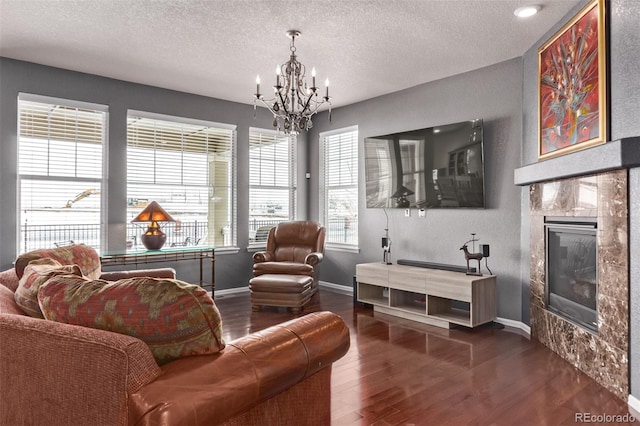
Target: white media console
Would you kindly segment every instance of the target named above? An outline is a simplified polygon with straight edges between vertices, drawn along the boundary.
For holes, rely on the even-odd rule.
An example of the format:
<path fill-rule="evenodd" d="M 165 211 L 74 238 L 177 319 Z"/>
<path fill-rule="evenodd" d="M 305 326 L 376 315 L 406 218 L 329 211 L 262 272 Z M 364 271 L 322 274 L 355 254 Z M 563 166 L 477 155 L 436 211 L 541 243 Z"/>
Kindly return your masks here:
<path fill-rule="evenodd" d="M 475 276 L 460 272 L 401 265 L 389 265 L 381 263 L 356 264 L 357 297 L 358 301 L 373 305 L 375 311 L 449 329 L 452 324 L 473 327 L 493 321 L 496 317 L 496 279 L 495 275 Z"/>

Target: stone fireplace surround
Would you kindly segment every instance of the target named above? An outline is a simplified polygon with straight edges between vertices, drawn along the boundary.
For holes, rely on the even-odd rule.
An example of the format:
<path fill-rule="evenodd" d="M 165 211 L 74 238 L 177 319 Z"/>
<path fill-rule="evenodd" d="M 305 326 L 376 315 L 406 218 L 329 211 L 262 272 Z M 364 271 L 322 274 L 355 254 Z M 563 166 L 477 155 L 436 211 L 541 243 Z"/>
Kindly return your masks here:
<path fill-rule="evenodd" d="M 628 313 L 629 297 L 627 218 L 627 184 L 626 169 L 596 175 L 532 184 L 530 188 L 530 228 L 531 236 L 530 297 L 531 331 L 532 336 L 624 400 L 629 393 L 628 378 L 629 317 Z M 593 333 L 547 310 L 545 299 L 545 245 L 544 216 L 572 216 L 595 217 L 597 221 L 598 269 L 598 334 Z M 597 193 L 594 205 L 583 198 L 590 197 Z M 550 193 L 555 193 L 555 197 L 546 197 Z"/>
<path fill-rule="evenodd" d="M 627 138 L 563 156 L 521 167 L 515 171 L 515 184 L 529 187 L 530 231 L 530 308 L 531 335 L 570 363 L 584 372 L 624 401 L 629 394 L 629 301 L 628 169 L 640 166 L 640 138 Z M 591 332 L 547 310 L 545 304 L 545 241 L 544 222 L 545 216 L 596 217 L 598 246 L 598 334 Z"/>

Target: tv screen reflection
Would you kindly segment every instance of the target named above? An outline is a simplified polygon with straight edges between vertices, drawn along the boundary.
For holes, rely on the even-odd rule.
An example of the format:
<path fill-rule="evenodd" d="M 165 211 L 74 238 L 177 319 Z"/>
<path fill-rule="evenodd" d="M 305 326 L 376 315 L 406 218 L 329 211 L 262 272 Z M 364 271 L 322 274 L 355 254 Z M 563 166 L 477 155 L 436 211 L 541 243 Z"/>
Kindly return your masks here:
<path fill-rule="evenodd" d="M 365 155 L 366 203 L 368 208 L 484 208 L 483 124 L 481 119 L 374 137 L 366 138 L 364 143 Z"/>

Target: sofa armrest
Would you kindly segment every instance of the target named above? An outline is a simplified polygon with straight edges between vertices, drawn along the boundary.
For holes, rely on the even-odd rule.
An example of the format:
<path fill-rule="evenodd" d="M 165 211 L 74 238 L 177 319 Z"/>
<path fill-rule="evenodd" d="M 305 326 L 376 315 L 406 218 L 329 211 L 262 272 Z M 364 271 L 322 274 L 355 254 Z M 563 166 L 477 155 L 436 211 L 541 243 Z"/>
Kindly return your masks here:
<path fill-rule="evenodd" d="M 320 312 L 311 314 L 266 329 L 230 342 L 221 353 L 183 358 L 162 366 L 163 374 L 157 380 L 142 388 L 131 397 L 131 418 L 138 421 L 138 425 L 177 424 L 202 425 L 218 424 L 292 387 L 321 370 L 329 367 L 346 353 L 349 347 L 349 330 L 340 317 L 330 312 Z"/>
<path fill-rule="evenodd" d="M 128 278 L 139 277 L 165 278 L 174 279 L 176 278 L 176 271 L 172 268 L 157 268 L 155 269 L 144 269 L 138 270 L 118 271 L 102 272 L 100 279 L 108 281 L 115 281 Z"/>
<path fill-rule="evenodd" d="M 49 424 L 107 424 L 122 425 L 128 423 L 128 396 L 156 378 L 161 372 L 147 345 L 138 339 L 120 334 L 23 316 L 0 314 L 0 374 L 3 390 L 0 424 L 39 424 L 44 421 Z"/>
<path fill-rule="evenodd" d="M 335 361 L 341 358 L 348 351 L 350 343 L 348 327 L 338 315 L 330 312 L 316 312 L 266 329 L 249 335 L 234 341 L 228 344 L 241 350 L 251 361 L 256 370 L 260 384 L 260 400 L 269 398 L 322 369 L 329 366 Z M 286 366 L 281 365 L 277 360 L 286 360 Z"/>
<path fill-rule="evenodd" d="M 253 262 L 256 263 L 260 263 L 273 261 L 274 257 L 270 252 L 262 251 L 254 253 L 253 258 Z"/>
<path fill-rule="evenodd" d="M 306 255 L 304 263 L 307 264 L 314 266 L 321 262 L 323 259 L 323 254 L 319 252 L 313 252 Z"/>
<path fill-rule="evenodd" d="M 0 272 L 0 285 L 3 285 L 13 292 L 15 292 L 19 285 L 19 281 L 16 271 L 15 273 L 15 268 L 11 268 L 4 271 Z"/>

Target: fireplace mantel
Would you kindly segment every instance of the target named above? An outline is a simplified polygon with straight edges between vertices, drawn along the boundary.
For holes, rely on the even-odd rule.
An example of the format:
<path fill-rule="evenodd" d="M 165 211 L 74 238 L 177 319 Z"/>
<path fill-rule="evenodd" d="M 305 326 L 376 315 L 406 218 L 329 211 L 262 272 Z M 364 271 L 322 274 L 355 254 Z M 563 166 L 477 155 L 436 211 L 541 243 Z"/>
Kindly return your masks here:
<path fill-rule="evenodd" d="M 612 170 L 640 167 L 640 137 L 631 137 L 609 142 L 587 149 L 520 167 L 514 170 L 514 181 L 516 185 L 523 186 L 546 181 L 562 179 L 570 177 L 594 174 Z"/>

